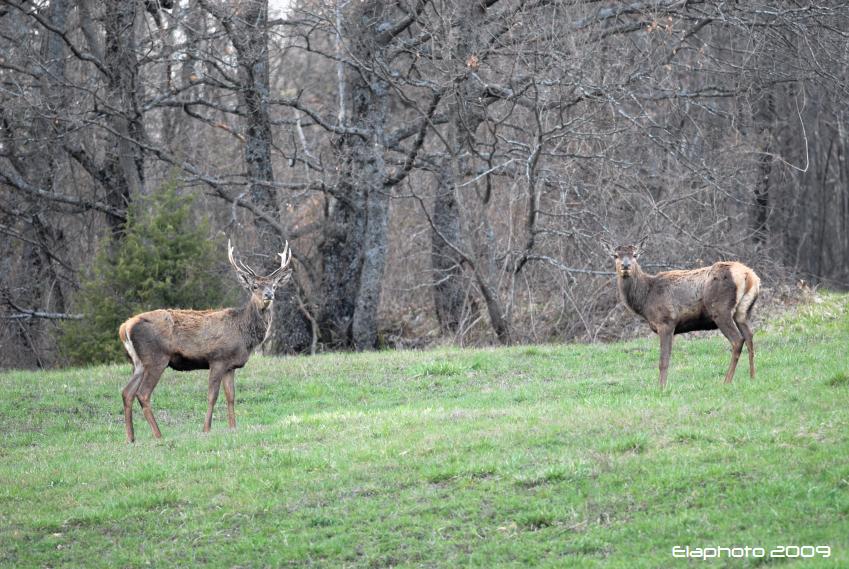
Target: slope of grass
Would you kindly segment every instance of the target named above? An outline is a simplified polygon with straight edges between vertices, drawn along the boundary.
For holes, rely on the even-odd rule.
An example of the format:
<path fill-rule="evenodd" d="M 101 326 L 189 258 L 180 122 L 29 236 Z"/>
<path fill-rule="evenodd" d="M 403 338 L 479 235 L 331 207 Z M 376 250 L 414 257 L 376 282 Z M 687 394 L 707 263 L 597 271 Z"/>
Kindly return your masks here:
<path fill-rule="evenodd" d="M 621 344 L 517 347 L 500 349 L 324 355 L 312 358 L 253 358 L 237 376 L 237 431 L 227 430 L 223 399 L 210 435 L 200 434 L 206 403 L 206 374 L 166 372 L 153 398 L 164 439 L 155 441 L 137 409 L 137 444 L 125 444 L 120 391 L 130 374 L 129 364 L 41 373 L 0 373 L 0 567 L 283 566 L 368 567 L 542 566 L 547 567 L 669 567 L 689 564 L 672 556 L 672 547 L 764 547 L 766 556 L 721 560 L 712 564 L 738 567 L 778 563 L 841 568 L 849 561 L 849 297 L 828 294 L 757 331 L 758 379 L 749 381 L 743 360 L 732 385 L 721 384 L 729 353 L 724 338 L 675 339 L 668 389 L 657 389 L 657 346 L 655 338 Z M 788 546 L 784 553 L 816 556 L 810 560 L 770 558 L 768 551 Z"/>

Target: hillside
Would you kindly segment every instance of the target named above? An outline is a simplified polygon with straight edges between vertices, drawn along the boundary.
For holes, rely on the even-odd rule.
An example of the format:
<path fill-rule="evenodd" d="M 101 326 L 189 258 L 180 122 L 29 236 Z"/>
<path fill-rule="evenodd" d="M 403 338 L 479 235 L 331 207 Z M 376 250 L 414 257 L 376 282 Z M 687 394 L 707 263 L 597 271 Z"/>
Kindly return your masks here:
<path fill-rule="evenodd" d="M 815 557 L 804 566 L 849 566 L 849 296 L 826 294 L 786 315 L 757 324 L 758 378 L 752 382 L 741 364 L 732 385 L 721 384 L 730 353 L 724 338 L 675 338 L 667 391 L 657 389 L 657 343 L 654 338 L 609 345 L 552 345 L 499 349 L 323 355 L 311 358 L 253 358 L 236 377 L 238 430 L 228 431 L 223 397 L 210 435 L 200 433 L 206 406 L 206 374 L 166 372 L 153 398 L 164 439 L 154 441 L 139 411 L 136 415 L 137 444 L 125 444 L 120 392 L 130 375 L 129 364 L 41 373 L 7 372 L 0 379 L 0 567 L 270 566 L 383 567 L 529 566 L 628 567 L 685 566 L 687 560 L 673 558 L 673 547 L 763 547 L 767 557 L 733 560 L 724 551 L 722 564 L 736 567 L 783 561 L 768 553 Z"/>

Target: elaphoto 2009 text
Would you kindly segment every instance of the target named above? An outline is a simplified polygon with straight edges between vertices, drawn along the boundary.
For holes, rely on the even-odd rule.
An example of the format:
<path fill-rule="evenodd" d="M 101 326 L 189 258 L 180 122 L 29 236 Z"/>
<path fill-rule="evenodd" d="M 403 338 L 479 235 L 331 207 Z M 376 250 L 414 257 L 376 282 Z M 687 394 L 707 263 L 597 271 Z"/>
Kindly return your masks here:
<path fill-rule="evenodd" d="M 782 558 L 793 559 L 830 558 L 832 551 L 829 545 L 778 545 L 771 547 L 749 546 L 706 546 L 702 547 L 676 546 L 672 547 L 672 556 L 676 558 L 699 559 L 720 559 L 771 558 L 777 559 Z"/>

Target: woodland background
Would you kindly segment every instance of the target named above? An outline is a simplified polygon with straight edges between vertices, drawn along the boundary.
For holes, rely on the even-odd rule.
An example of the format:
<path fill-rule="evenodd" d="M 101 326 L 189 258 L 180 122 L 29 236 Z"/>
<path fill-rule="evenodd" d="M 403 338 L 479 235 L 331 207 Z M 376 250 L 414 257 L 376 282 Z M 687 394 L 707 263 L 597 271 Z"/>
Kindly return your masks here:
<path fill-rule="evenodd" d="M 623 242 L 649 236 L 643 265 L 652 271 L 738 258 L 758 270 L 767 287 L 803 280 L 839 289 L 849 286 L 849 81 L 849 5 L 844 2 L 509 0 L 297 0 L 269 12 L 268 0 L 41 0 L 2 0 L 0 12 L 0 367 L 47 367 L 117 355 L 116 323 L 140 309 L 171 305 L 202 307 L 241 300 L 225 256 L 228 237 L 247 264 L 270 272 L 286 240 L 294 250 L 295 278 L 277 296 L 274 330 L 265 350 L 274 353 L 430 345 L 602 340 L 632 334 L 639 324 L 617 302 L 610 260 L 600 240 Z M 94 337 L 87 352 L 69 350 Z"/>

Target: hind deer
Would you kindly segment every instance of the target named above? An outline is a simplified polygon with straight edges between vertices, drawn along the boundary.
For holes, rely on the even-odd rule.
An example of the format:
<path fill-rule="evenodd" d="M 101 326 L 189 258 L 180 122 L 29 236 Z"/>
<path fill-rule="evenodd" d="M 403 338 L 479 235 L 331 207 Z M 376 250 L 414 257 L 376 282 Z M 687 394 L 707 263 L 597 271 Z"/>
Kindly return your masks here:
<path fill-rule="evenodd" d="M 145 418 L 152 429 L 154 437 L 162 438 L 151 405 L 151 395 L 166 367 L 181 371 L 209 369 L 208 386 L 208 410 L 202 431 L 210 432 L 213 411 L 222 382 L 226 394 L 229 428 L 235 428 L 235 395 L 234 378 L 235 370 L 245 365 L 254 349 L 264 341 L 270 329 L 275 289 L 291 276 L 291 252 L 286 244 L 281 254 L 281 266 L 267 276 L 260 276 L 245 264 L 234 259 L 233 249 L 228 239 L 228 260 L 235 270 L 240 284 L 252 295 L 243 307 L 212 310 L 161 309 L 134 315 L 120 326 L 119 337 L 133 366 L 132 377 L 122 392 L 127 440 L 131 443 L 135 441 L 132 415 L 134 399 L 138 399 Z"/>
<path fill-rule="evenodd" d="M 637 261 L 643 249 L 645 237 L 638 245 L 607 246 L 614 259 L 619 293 L 626 306 L 647 321 L 650 327 L 660 338 L 659 380 L 661 388 L 665 387 L 673 335 L 692 331 L 719 329 L 731 344 L 732 350 L 730 365 L 725 377 L 725 383 L 731 383 L 744 343 L 748 351 L 750 377 L 755 378 L 753 333 L 748 321 L 759 294 L 760 280 L 752 269 L 738 262 L 719 262 L 707 267 L 690 270 L 675 270 L 651 275 L 643 272 Z"/>

